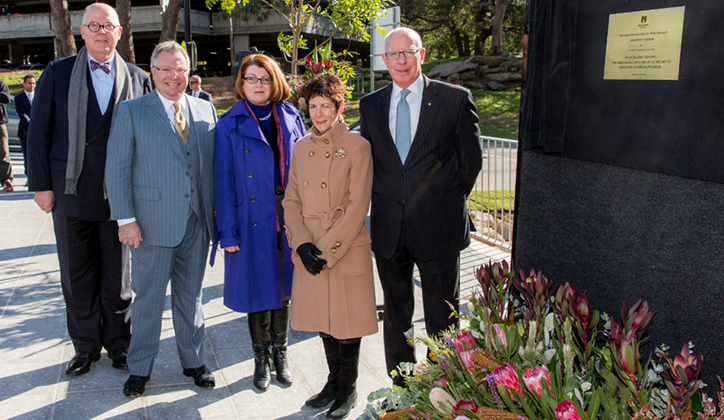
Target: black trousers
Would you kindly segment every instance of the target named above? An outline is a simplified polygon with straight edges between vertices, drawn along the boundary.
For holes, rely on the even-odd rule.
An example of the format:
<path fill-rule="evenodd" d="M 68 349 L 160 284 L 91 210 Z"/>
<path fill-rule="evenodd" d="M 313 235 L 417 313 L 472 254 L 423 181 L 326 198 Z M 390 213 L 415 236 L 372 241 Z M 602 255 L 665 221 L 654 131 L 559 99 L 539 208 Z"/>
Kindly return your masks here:
<path fill-rule="evenodd" d="M 86 221 L 62 215 L 60 211 L 53 210 L 53 217 L 58 253 L 63 293 L 66 305 L 68 331 L 76 352 L 99 352 L 103 347 L 110 352 L 129 347 L 131 333 L 128 312 L 132 297 L 126 288 L 126 296 L 121 296 L 124 290 L 123 279 L 124 270 L 128 269 L 129 249 L 118 240 L 118 227 L 116 221 Z"/>
<path fill-rule="evenodd" d="M 435 334 L 459 324 L 458 318 L 450 317 L 452 313 L 447 301 L 457 309 L 460 292 L 460 253 L 446 257 L 429 261 L 422 261 L 415 257 L 401 241 L 390 259 L 386 259 L 376 255 L 376 261 L 384 296 L 384 340 L 386 364 L 388 373 L 396 368 L 402 362 L 416 363 L 415 350 L 407 341 L 414 338 L 413 318 L 415 301 L 414 294 L 413 269 L 416 264 L 420 273 L 426 330 L 428 334 Z"/>

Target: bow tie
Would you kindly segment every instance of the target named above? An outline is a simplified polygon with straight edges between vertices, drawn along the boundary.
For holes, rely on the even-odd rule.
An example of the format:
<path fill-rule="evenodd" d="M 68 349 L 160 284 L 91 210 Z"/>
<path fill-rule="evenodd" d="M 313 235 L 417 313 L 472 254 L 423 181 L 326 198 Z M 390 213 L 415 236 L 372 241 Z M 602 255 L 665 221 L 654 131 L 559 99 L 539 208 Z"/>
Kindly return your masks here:
<path fill-rule="evenodd" d="M 93 71 L 100 69 L 106 73 L 107 74 L 111 73 L 110 72 L 110 64 L 109 62 L 99 63 L 94 60 L 90 60 L 90 69 Z"/>

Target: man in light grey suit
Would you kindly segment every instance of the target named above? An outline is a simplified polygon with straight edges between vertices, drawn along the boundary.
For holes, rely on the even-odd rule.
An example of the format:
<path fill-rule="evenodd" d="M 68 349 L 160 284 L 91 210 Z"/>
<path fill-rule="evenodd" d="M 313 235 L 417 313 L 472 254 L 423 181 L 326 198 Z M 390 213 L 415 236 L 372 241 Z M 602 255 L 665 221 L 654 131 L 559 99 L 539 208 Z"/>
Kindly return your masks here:
<path fill-rule="evenodd" d="M 130 376 L 124 386 L 124 394 L 132 398 L 142 395 L 152 370 L 154 358 L 158 352 L 166 288 L 170 278 L 171 284 L 173 321 L 178 351 L 184 375 L 193 377 L 196 386 L 215 387 L 214 377 L 204 363 L 203 351 L 204 325 L 202 310 L 202 284 L 213 226 L 214 209 L 213 184 L 213 154 L 216 114 L 212 103 L 183 94 L 188 83 L 189 59 L 184 49 L 175 40 L 158 44 L 151 57 L 152 75 L 157 90 L 140 98 L 122 103 L 109 139 L 106 169 L 106 182 L 112 218 L 119 221 L 119 241 L 132 247 L 132 287 L 136 296 L 131 308 L 133 332 L 127 358 Z"/>

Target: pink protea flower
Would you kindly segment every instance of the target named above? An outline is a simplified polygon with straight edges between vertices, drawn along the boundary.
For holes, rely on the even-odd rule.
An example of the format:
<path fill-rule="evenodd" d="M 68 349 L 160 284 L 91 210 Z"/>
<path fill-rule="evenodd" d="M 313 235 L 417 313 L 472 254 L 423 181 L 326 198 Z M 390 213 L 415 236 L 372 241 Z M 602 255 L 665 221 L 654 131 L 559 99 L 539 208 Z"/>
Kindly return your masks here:
<path fill-rule="evenodd" d="M 452 340 L 459 353 L 464 351 L 473 349 L 475 346 L 475 340 L 470 332 L 466 331 L 456 335 Z"/>
<path fill-rule="evenodd" d="M 491 340 L 494 347 L 496 351 L 501 350 L 497 348 L 495 337 L 497 336 L 501 342 L 503 347 L 507 352 L 507 338 L 504 330 L 501 326 L 497 324 L 493 324 L 491 327 Z"/>
<path fill-rule="evenodd" d="M 540 367 L 533 368 L 526 371 L 523 376 L 523 380 L 526 387 L 531 393 L 541 396 L 543 392 L 543 381 L 547 382 L 549 389 L 551 385 L 550 382 L 550 377 L 548 368 L 545 366 L 538 366 Z"/>
<path fill-rule="evenodd" d="M 514 366 L 509 361 L 494 370 L 493 375 L 493 379 L 498 387 L 502 387 L 509 391 L 513 399 L 516 400 L 514 393 L 518 395 L 523 395 L 522 385 L 521 385 L 518 374 Z"/>
<path fill-rule="evenodd" d="M 572 402 L 567 400 L 563 400 L 556 408 L 554 413 L 557 420 L 581 420 L 578 414 L 577 410 L 577 406 Z"/>
<path fill-rule="evenodd" d="M 480 351 L 476 349 L 474 350 L 470 350 L 464 351 L 459 354 L 459 359 L 467 369 L 468 371 L 473 372 L 475 368 L 475 364 L 471 357 L 473 353 L 478 352 Z"/>
<path fill-rule="evenodd" d="M 453 412 L 458 413 L 462 411 L 463 410 L 468 410 L 474 413 L 478 410 L 478 406 L 473 402 L 469 401 L 461 400 L 453 407 Z"/>
<path fill-rule="evenodd" d="M 447 388 L 447 378 L 446 376 L 442 376 L 433 382 L 433 386 L 434 385 L 444 388 Z"/>

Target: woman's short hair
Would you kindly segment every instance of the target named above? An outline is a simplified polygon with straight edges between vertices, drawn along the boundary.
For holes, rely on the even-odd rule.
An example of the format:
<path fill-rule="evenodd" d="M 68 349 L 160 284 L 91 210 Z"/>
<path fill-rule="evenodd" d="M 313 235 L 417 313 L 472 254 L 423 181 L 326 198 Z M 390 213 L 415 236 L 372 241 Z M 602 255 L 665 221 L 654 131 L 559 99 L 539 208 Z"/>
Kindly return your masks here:
<path fill-rule="evenodd" d="M 331 73 L 320 73 L 314 77 L 308 82 L 304 96 L 308 104 L 312 98 L 319 97 L 328 98 L 334 102 L 337 109 L 343 101 L 346 93 L 344 84 L 339 77 Z"/>
<path fill-rule="evenodd" d="M 249 66 L 254 65 L 265 69 L 272 80 L 271 87 L 270 102 L 276 102 L 286 100 L 291 96 L 291 91 L 279 66 L 275 60 L 268 56 L 263 54 L 251 54 L 244 59 L 240 67 L 235 86 L 235 93 L 236 99 L 247 99 L 244 94 L 243 87 L 245 73 Z"/>

